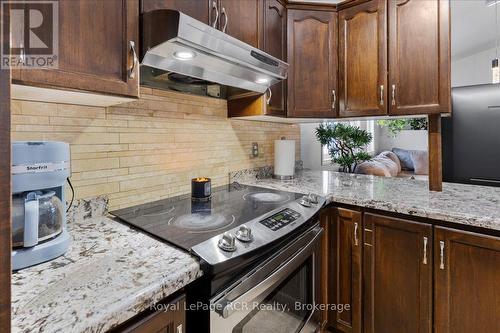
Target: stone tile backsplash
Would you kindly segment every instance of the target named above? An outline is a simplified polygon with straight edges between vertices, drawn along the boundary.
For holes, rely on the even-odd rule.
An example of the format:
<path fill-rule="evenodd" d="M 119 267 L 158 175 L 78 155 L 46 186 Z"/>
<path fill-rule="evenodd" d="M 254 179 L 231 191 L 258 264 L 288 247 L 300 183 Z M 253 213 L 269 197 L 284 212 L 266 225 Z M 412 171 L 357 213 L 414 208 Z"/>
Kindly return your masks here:
<path fill-rule="evenodd" d="M 289 139 L 300 140 L 300 128 L 296 125 L 227 119 L 227 101 L 171 92 L 142 88 L 140 100 L 108 108 L 14 100 L 12 102 L 12 140 L 53 140 L 69 142 L 71 147 L 71 179 L 75 189 L 77 199 L 86 199 L 104 195 L 109 201 L 109 209 L 121 208 L 189 192 L 191 177 L 206 176 L 212 178 L 213 187 L 229 183 L 229 172 L 273 165 L 273 141 L 284 136 Z M 258 142 L 260 154 L 256 159 L 251 156 L 251 142 Z M 296 144 L 296 156 L 300 156 L 300 144 Z"/>

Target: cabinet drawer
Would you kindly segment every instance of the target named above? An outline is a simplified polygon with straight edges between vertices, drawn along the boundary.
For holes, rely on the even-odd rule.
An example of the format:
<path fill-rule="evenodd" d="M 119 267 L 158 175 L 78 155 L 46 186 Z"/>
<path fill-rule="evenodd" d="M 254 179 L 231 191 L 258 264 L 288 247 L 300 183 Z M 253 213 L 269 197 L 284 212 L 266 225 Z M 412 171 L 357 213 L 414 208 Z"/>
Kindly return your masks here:
<path fill-rule="evenodd" d="M 185 296 L 182 296 L 177 299 L 169 303 L 158 305 L 158 310 L 135 323 L 121 330 L 122 333 L 185 333 Z"/>

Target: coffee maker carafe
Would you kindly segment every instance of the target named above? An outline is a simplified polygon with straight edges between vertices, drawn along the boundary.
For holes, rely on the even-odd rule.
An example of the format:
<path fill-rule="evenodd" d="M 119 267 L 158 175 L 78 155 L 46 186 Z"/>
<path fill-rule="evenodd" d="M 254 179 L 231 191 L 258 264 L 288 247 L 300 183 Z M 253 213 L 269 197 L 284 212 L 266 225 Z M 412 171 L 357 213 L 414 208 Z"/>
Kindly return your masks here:
<path fill-rule="evenodd" d="M 70 174 L 70 159 L 69 146 L 66 142 L 13 142 L 12 147 L 12 245 L 12 262 L 13 270 L 17 270 L 53 259 L 65 253 L 69 246 L 70 238 L 66 230 L 66 208 L 64 192 L 64 185 Z"/>

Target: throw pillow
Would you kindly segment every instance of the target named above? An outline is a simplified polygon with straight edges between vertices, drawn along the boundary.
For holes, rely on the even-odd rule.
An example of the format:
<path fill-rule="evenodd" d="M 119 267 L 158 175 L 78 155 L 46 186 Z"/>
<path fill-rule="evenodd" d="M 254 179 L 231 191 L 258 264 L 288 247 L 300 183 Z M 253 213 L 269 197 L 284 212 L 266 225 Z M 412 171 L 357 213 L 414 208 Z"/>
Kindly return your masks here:
<path fill-rule="evenodd" d="M 398 175 L 401 171 L 401 163 L 399 159 L 396 154 L 390 151 L 384 151 L 377 156 L 382 157 L 386 157 L 392 160 L 397 166 L 397 173 Z"/>
<path fill-rule="evenodd" d="M 392 152 L 396 154 L 400 161 L 402 170 L 414 170 L 414 167 L 413 162 L 411 156 L 411 152 L 408 150 L 398 148 L 394 148 L 393 147 Z"/>
<path fill-rule="evenodd" d="M 372 161 L 378 162 L 384 165 L 385 167 L 389 172 L 391 177 L 394 177 L 398 175 L 398 173 L 399 173 L 397 164 L 389 158 L 387 157 L 381 156 L 377 156 L 372 159 Z"/>
<path fill-rule="evenodd" d="M 369 160 L 358 165 L 355 170 L 355 173 L 360 174 L 373 175 L 377 176 L 390 177 L 391 175 L 389 171 L 385 166 L 385 165 L 379 162 L 371 160 Z"/>

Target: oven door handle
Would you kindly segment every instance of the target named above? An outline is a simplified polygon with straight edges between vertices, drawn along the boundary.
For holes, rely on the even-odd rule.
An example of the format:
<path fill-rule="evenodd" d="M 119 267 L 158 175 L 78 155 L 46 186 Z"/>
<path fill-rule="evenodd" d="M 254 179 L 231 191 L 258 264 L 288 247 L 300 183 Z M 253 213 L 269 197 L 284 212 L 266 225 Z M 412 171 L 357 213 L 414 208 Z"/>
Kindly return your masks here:
<path fill-rule="evenodd" d="M 312 239 L 298 252 L 290 259 L 281 265 L 266 278 L 255 286 L 238 297 L 231 301 L 223 298 L 216 303 L 215 310 L 224 318 L 228 318 L 232 313 L 236 311 L 232 305 L 234 303 L 238 304 L 249 303 L 253 301 L 268 290 L 276 286 L 288 277 L 310 254 L 313 247 L 314 247 L 317 240 L 323 232 L 323 228 L 318 227 L 313 230 L 315 233 Z"/>

